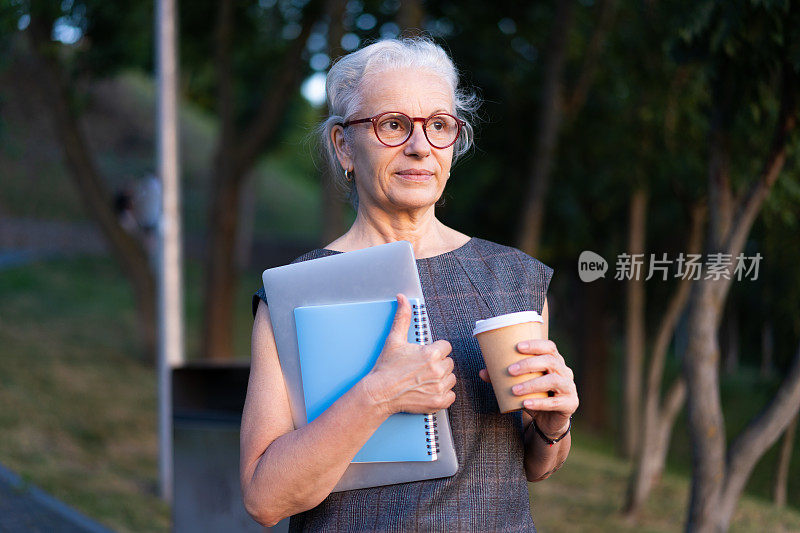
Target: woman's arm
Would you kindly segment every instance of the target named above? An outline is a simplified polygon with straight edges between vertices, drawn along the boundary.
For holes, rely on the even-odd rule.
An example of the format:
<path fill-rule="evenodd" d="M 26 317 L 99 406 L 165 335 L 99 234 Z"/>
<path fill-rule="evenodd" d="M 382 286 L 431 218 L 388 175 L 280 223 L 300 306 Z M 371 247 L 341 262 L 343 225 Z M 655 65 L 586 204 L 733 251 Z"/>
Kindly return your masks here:
<path fill-rule="evenodd" d="M 293 425 L 288 397 L 281 372 L 267 305 L 261 302 L 257 311 L 252 338 L 252 361 L 246 401 L 242 417 L 240 467 L 242 490 L 246 509 L 260 524 L 273 526 L 284 517 L 315 506 L 329 494 L 355 454 L 388 415 L 370 398 L 361 382 L 338 400 L 315 421 L 295 431 Z M 361 424 L 347 424 L 358 416 Z M 349 431 L 340 431 L 347 426 Z"/>
<path fill-rule="evenodd" d="M 288 397 L 279 363 L 267 305 L 260 302 L 253 329 L 251 370 L 241 429 L 240 475 L 245 508 L 262 525 L 274 525 L 283 518 L 316 506 L 328 496 L 358 451 L 387 417 L 401 410 L 411 412 L 432 412 L 450 405 L 454 399 L 453 389 L 452 360 L 447 357 L 449 344 L 444 341 L 423 347 L 405 342 L 411 316 L 407 299 L 403 298 L 386 344 L 375 368 L 314 421 L 294 431 Z"/>
<path fill-rule="evenodd" d="M 527 481 L 536 482 L 546 479 L 566 462 L 571 446 L 571 435 L 567 434 L 563 439 L 551 446 L 544 441 L 535 431 L 531 422 L 533 417 L 523 412 L 523 419 L 526 429 L 524 437 L 525 447 L 524 465 Z M 564 426 L 560 432 L 544 433 L 554 440 L 563 434 L 569 426 Z"/>

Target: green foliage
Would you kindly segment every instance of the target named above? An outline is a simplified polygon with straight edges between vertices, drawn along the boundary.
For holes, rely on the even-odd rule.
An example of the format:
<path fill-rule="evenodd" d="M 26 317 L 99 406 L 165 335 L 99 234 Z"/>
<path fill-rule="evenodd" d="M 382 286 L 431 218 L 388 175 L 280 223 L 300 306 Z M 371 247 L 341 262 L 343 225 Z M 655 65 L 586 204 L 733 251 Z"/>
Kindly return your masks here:
<path fill-rule="evenodd" d="M 752 2 L 743 0 L 732 2 L 704 2 L 698 8 L 702 16 L 698 16 L 695 23 L 685 28 L 673 44 L 674 55 L 679 61 L 700 63 L 709 71 L 710 90 L 718 94 L 720 119 L 732 142 L 731 154 L 745 154 L 744 158 L 734 159 L 733 173 L 736 184 L 747 183 L 760 169 L 761 158 L 752 155 L 766 155 L 764 139 L 768 139 L 774 128 L 783 65 L 787 64 L 795 74 L 800 72 L 800 6 L 795 2 Z"/>
<path fill-rule="evenodd" d="M 279 2 L 235 2 L 233 10 L 232 69 L 237 118 L 240 124 L 248 122 L 266 95 L 266 91 L 274 81 L 283 58 L 299 30 L 304 14 L 303 6 L 305 2 L 283 0 Z M 214 110 L 216 105 L 218 75 L 216 61 L 217 42 L 216 38 L 218 14 L 220 3 L 208 0 L 179 3 L 179 12 L 181 43 L 180 49 L 183 87 L 186 96 L 208 110 Z M 310 70 L 306 61 L 296 66 L 298 76 L 305 77 Z"/>
<path fill-rule="evenodd" d="M 24 6 L 22 0 L 10 0 L 5 2 L 0 3 L 0 53 L 0 69 L 6 67 L 11 56 L 8 52 L 12 42 L 12 36 L 16 33 L 21 22 L 20 20 L 25 13 Z"/>

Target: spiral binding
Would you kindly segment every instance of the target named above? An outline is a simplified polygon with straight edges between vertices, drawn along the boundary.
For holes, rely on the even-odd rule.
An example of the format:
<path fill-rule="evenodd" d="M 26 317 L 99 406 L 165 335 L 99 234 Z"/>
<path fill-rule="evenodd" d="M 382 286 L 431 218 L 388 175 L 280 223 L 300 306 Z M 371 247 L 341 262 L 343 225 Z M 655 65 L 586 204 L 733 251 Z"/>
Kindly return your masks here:
<path fill-rule="evenodd" d="M 438 440 L 437 417 L 437 413 L 431 413 L 426 415 L 425 423 L 426 433 L 426 439 L 428 451 L 428 455 L 432 456 L 432 460 L 436 460 L 437 455 L 440 451 Z"/>
<path fill-rule="evenodd" d="M 430 333 L 426 308 L 424 303 L 419 304 L 415 303 L 412 304 L 413 324 L 416 339 L 416 343 L 425 345 L 430 344 Z"/>
<path fill-rule="evenodd" d="M 426 345 L 431 343 L 430 330 L 426 308 L 424 303 L 412 303 L 413 323 L 415 339 L 418 344 Z M 438 440 L 437 413 L 428 413 L 425 418 L 426 440 L 428 451 L 428 455 L 432 456 L 432 460 L 436 460 L 437 455 L 440 451 Z"/>

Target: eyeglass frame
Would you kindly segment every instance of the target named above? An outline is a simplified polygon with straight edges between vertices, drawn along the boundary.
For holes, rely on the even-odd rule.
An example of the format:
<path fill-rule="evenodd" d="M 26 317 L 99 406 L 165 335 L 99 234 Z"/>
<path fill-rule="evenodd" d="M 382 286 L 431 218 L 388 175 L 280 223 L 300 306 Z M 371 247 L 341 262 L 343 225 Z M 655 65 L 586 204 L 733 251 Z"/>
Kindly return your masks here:
<path fill-rule="evenodd" d="M 369 122 L 372 122 L 374 133 L 379 142 L 388 147 L 397 147 L 401 146 L 409 140 L 413 134 L 414 124 L 418 121 L 422 122 L 422 127 L 423 133 L 426 139 L 431 146 L 438 149 L 445 149 L 450 147 L 457 141 L 466 122 L 451 114 L 443 112 L 436 112 L 427 117 L 412 117 L 404 113 L 395 111 L 387 111 L 371 117 L 360 119 L 346 121 L 335 124 L 344 128 L 352 125 Z M 402 142 L 392 145 L 383 141 L 378 133 L 377 127 L 378 119 L 387 114 L 403 115 L 412 121 L 412 126 L 407 136 Z M 426 124 L 429 120 L 438 115 L 445 115 L 455 119 L 457 126 L 457 132 L 452 142 L 447 145 L 442 147 L 434 145 L 428 136 L 426 128 Z"/>

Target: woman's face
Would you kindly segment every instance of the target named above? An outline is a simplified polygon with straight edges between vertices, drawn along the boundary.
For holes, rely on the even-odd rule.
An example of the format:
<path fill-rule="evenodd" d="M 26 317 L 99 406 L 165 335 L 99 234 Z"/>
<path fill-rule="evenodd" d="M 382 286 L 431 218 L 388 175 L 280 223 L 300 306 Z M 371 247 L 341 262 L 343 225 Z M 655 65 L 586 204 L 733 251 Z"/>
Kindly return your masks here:
<path fill-rule="evenodd" d="M 424 134 L 421 121 L 416 121 L 410 138 L 402 145 L 389 148 L 379 141 L 374 132 L 372 123 L 368 122 L 349 126 L 351 142 L 344 142 L 341 126 L 333 129 L 332 134 L 338 157 L 344 169 L 353 170 L 360 205 L 388 210 L 425 208 L 434 204 L 440 197 L 447 182 L 453 155 L 453 146 L 444 149 L 432 148 Z M 453 96 L 449 86 L 442 78 L 427 70 L 402 69 L 376 73 L 365 79 L 362 85 L 362 106 L 349 120 L 361 119 L 391 111 L 404 113 L 411 117 L 427 117 L 436 112 L 444 112 L 454 115 Z"/>

